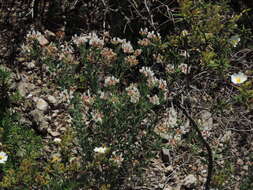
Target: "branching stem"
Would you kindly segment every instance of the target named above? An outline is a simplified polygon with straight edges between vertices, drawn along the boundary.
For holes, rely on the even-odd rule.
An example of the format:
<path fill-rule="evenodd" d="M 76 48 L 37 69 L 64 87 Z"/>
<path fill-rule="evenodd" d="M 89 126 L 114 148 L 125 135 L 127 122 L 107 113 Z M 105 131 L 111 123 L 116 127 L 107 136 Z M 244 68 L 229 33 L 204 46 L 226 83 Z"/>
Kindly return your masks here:
<path fill-rule="evenodd" d="M 210 146 L 207 142 L 202 135 L 202 134 L 199 128 L 197 123 L 194 120 L 188 113 L 184 107 L 183 107 L 179 101 L 174 98 L 173 101 L 173 102 L 183 113 L 189 120 L 192 126 L 193 126 L 197 133 L 201 141 L 207 150 L 208 156 L 208 172 L 205 185 L 205 190 L 209 190 L 210 189 L 210 185 L 212 176 L 213 168 L 213 161 L 212 150 Z"/>

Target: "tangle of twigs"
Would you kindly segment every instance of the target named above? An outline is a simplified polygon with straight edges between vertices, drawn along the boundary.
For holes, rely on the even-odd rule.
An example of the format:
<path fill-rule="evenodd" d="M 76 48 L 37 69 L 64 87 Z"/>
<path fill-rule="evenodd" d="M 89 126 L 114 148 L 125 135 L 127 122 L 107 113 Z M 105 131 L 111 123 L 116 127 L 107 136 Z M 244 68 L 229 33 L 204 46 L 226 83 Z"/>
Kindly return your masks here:
<path fill-rule="evenodd" d="M 180 109 L 190 122 L 193 127 L 196 131 L 202 143 L 205 147 L 207 149 L 208 157 L 208 172 L 205 185 L 205 190 L 209 190 L 210 189 L 210 185 L 212 176 L 213 168 L 213 161 L 212 150 L 210 146 L 205 139 L 204 139 L 200 130 L 197 123 L 194 120 L 188 113 L 186 110 L 176 98 L 174 98 L 173 101 L 174 104 Z"/>

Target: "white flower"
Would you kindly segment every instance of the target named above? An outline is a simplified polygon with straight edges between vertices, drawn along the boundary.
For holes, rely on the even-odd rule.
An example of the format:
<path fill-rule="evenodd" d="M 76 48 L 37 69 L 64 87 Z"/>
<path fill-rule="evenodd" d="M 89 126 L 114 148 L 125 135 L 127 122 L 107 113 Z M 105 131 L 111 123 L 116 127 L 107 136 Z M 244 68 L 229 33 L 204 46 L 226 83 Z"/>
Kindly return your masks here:
<path fill-rule="evenodd" d="M 196 177 L 193 175 L 191 174 L 187 176 L 186 177 L 183 181 L 184 181 L 184 185 L 188 187 L 191 185 L 196 183 L 197 181 Z"/>
<path fill-rule="evenodd" d="M 158 81 L 159 86 L 158 84 L 158 87 L 162 90 L 166 90 L 167 86 L 167 82 L 165 80 L 161 79 Z"/>
<path fill-rule="evenodd" d="M 151 67 L 142 67 L 139 71 L 139 72 L 144 74 L 145 76 L 150 78 L 154 76 L 154 72 L 149 68 Z"/>
<path fill-rule="evenodd" d="M 247 79 L 247 75 L 246 75 L 241 72 L 237 73 L 236 75 L 236 73 L 232 75 L 231 76 L 231 81 L 235 84 L 239 84 L 244 83 Z"/>
<path fill-rule="evenodd" d="M 170 73 L 175 71 L 175 69 L 174 65 L 170 64 L 166 65 L 166 66 L 165 70 L 166 68 L 166 72 Z"/>
<path fill-rule="evenodd" d="M 178 67 L 181 71 L 182 72 L 185 74 L 187 74 L 189 72 L 190 66 L 189 68 L 187 64 L 181 63 Z"/>
<path fill-rule="evenodd" d="M 105 154 L 107 150 L 107 148 L 105 147 L 95 147 L 94 150 L 94 152 L 101 154 Z"/>
<path fill-rule="evenodd" d="M 89 37 L 90 36 L 86 35 L 83 34 L 79 36 L 75 35 L 74 34 L 74 38 L 73 36 L 72 39 L 73 43 L 77 45 L 78 46 L 79 46 L 86 43 L 89 39 Z"/>
<path fill-rule="evenodd" d="M 4 152 L 0 152 L 0 163 L 3 164 L 7 161 L 8 157 L 8 155 Z"/>
<path fill-rule="evenodd" d="M 138 32 L 142 35 L 147 35 L 148 33 L 148 29 L 147 28 L 143 29 L 141 28 L 140 32 Z"/>
<path fill-rule="evenodd" d="M 130 102 L 135 103 L 137 103 L 139 101 L 140 97 L 140 93 L 137 87 L 133 84 L 130 85 L 130 86 L 126 88 L 126 90 L 129 97 L 130 95 Z"/>
<path fill-rule="evenodd" d="M 239 44 L 240 40 L 240 39 L 239 35 L 236 35 L 232 36 L 229 40 L 229 41 L 233 46 L 234 47 L 235 47 Z"/>
<path fill-rule="evenodd" d="M 112 86 L 117 84 L 118 82 L 119 84 L 119 79 L 118 79 L 113 76 L 109 76 L 105 78 L 105 86 L 107 87 L 108 86 Z"/>
<path fill-rule="evenodd" d="M 115 45 L 119 44 L 126 43 L 126 40 L 125 39 L 121 39 L 117 37 L 117 38 L 114 37 L 111 41 L 111 43 Z"/>
<path fill-rule="evenodd" d="M 147 79 L 148 87 L 152 88 L 152 87 L 156 86 L 159 82 L 159 80 L 155 77 L 151 77 Z"/>
<path fill-rule="evenodd" d="M 161 38 L 159 33 L 155 34 L 155 32 L 153 31 L 149 32 L 148 31 L 147 38 L 154 40 L 159 39 Z"/>
<path fill-rule="evenodd" d="M 124 53 L 133 53 L 134 51 L 134 50 L 130 42 L 124 42 L 126 43 L 122 43 L 122 48 Z"/>
<path fill-rule="evenodd" d="M 112 156 L 111 160 L 115 162 L 118 166 L 120 166 L 124 160 L 123 156 L 121 155 L 123 154 L 116 154 L 116 152 L 112 152 Z"/>
<path fill-rule="evenodd" d="M 183 30 L 181 33 L 181 35 L 185 37 L 186 36 L 190 33 L 186 30 Z"/>
<path fill-rule="evenodd" d="M 93 120 L 97 123 L 102 123 L 103 121 L 103 114 L 97 111 L 91 113 L 92 117 Z"/>
<path fill-rule="evenodd" d="M 148 95 L 149 100 L 152 104 L 157 105 L 159 105 L 160 104 L 159 99 L 160 98 L 156 95 L 155 95 L 151 97 Z"/>
<path fill-rule="evenodd" d="M 97 35 L 98 34 L 92 33 L 91 36 L 89 43 L 89 45 L 93 46 L 94 47 L 102 48 L 104 45 L 104 40 L 99 38 Z"/>

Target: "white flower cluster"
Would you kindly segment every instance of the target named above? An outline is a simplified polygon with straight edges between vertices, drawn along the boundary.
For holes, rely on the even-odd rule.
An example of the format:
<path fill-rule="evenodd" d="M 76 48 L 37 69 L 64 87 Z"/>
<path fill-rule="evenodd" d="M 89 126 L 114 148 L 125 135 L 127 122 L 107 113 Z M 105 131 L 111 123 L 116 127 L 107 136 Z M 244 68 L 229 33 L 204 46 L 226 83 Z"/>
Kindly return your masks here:
<path fill-rule="evenodd" d="M 139 33 L 142 35 L 147 35 L 148 33 L 148 29 L 146 27 L 145 29 L 141 28 Z"/>
<path fill-rule="evenodd" d="M 87 42 L 89 42 L 89 46 L 90 45 L 94 47 L 102 48 L 103 47 L 105 42 L 104 43 L 104 39 L 99 38 L 96 33 L 91 33 L 87 34 L 82 34 L 79 36 L 75 35 L 72 39 L 73 43 L 77 45 L 78 46 L 79 46 L 86 43 Z"/>
<path fill-rule="evenodd" d="M 146 77 L 150 78 L 154 76 L 154 72 L 149 68 L 151 67 L 142 67 L 139 71 L 139 72 L 144 74 Z"/>
<path fill-rule="evenodd" d="M 148 95 L 149 100 L 152 104 L 157 105 L 159 105 L 160 104 L 159 99 L 160 98 L 156 95 L 155 95 L 151 97 Z"/>
<path fill-rule="evenodd" d="M 187 64 L 183 63 L 181 63 L 178 67 L 182 73 L 186 74 L 189 73 L 190 68 Z"/>
<path fill-rule="evenodd" d="M 104 154 L 106 153 L 107 149 L 106 147 L 95 147 L 94 150 L 95 153 Z"/>
<path fill-rule="evenodd" d="M 36 32 L 33 28 L 33 30 L 29 31 L 26 36 L 27 39 L 36 39 L 40 37 L 41 36 L 42 36 L 41 32 L 37 31 Z"/>
<path fill-rule="evenodd" d="M 94 97 L 92 97 L 89 90 L 88 89 L 87 93 L 84 93 L 82 97 L 83 103 L 88 106 L 92 105 L 94 102 Z"/>
<path fill-rule="evenodd" d="M 122 153 L 121 154 L 117 154 L 114 150 L 114 152 L 112 152 L 112 156 L 111 160 L 115 162 L 118 166 L 122 166 L 121 165 L 124 160 Z"/>
<path fill-rule="evenodd" d="M 89 35 L 81 34 L 80 36 L 74 35 L 72 38 L 73 43 L 77 45 L 78 46 L 79 46 L 86 43 L 86 41 L 87 43 L 89 39 Z"/>
<path fill-rule="evenodd" d="M 71 64 L 78 64 L 78 63 L 73 53 L 74 51 L 73 47 L 71 45 L 67 44 L 63 44 L 60 46 L 60 50 L 61 50 L 58 56 L 59 56 L 59 60 L 61 60 L 66 63 Z"/>
<path fill-rule="evenodd" d="M 158 81 L 158 87 L 162 90 L 166 91 L 167 87 L 167 82 L 165 80 L 161 79 L 159 80 Z"/>
<path fill-rule="evenodd" d="M 105 78 L 105 85 L 106 87 L 115 85 L 115 84 L 119 83 L 119 79 L 118 79 L 113 76 L 109 76 Z"/>
<path fill-rule="evenodd" d="M 103 114 L 97 111 L 91 113 L 92 117 L 93 120 L 97 123 L 101 123 L 102 125 L 103 119 Z"/>
<path fill-rule="evenodd" d="M 126 39 L 122 39 L 117 37 L 118 38 L 114 37 L 113 38 L 111 41 L 111 43 L 115 45 L 119 44 L 126 43 Z"/>
<path fill-rule="evenodd" d="M 156 85 L 160 82 L 159 81 L 155 76 L 151 77 L 150 77 L 147 79 L 148 87 L 152 88 L 153 87 L 158 86 Z"/>
<path fill-rule="evenodd" d="M 145 76 L 148 78 L 147 81 L 149 87 L 152 87 L 157 86 L 162 90 L 166 91 L 167 86 L 167 82 L 166 81 L 162 79 L 158 79 L 154 76 L 154 72 L 149 68 L 151 67 L 143 67 L 139 70 L 141 74 L 142 72 L 144 75 Z"/>
<path fill-rule="evenodd" d="M 166 69 L 165 67 L 166 72 L 170 73 L 175 72 L 175 68 L 174 65 L 170 64 L 166 65 Z"/>
<path fill-rule="evenodd" d="M 8 159 L 8 155 L 4 152 L 0 152 L 0 164 L 4 164 L 7 160 Z"/>
<path fill-rule="evenodd" d="M 156 35 L 154 31 L 149 32 L 147 28 L 143 29 L 141 28 L 140 32 L 139 33 L 144 36 L 147 36 L 148 39 L 153 40 L 160 40 L 161 38 L 160 34 L 158 32 Z"/>
<path fill-rule="evenodd" d="M 154 31 L 150 31 L 152 32 L 148 32 L 147 37 L 148 38 L 152 40 L 160 40 L 161 38 L 160 34 L 158 32 L 156 35 Z"/>
<path fill-rule="evenodd" d="M 29 31 L 26 36 L 26 39 L 29 40 L 37 40 L 41 46 L 44 46 L 48 44 L 49 42 L 44 36 L 41 32 L 37 31 L 36 32 L 33 28 L 33 30 Z"/>
<path fill-rule="evenodd" d="M 94 47 L 97 47 L 102 48 L 104 45 L 104 40 L 99 38 L 95 33 L 93 33 L 90 39 L 89 44 L 90 45 Z"/>
<path fill-rule="evenodd" d="M 135 103 L 137 103 L 139 101 L 140 97 L 140 93 L 138 89 L 135 84 L 132 83 L 129 87 L 126 88 L 126 90 L 129 97 L 130 95 L 130 102 Z"/>
<path fill-rule="evenodd" d="M 128 53 L 129 54 L 134 52 L 134 50 L 130 42 L 123 42 L 122 45 L 122 49 L 124 53 Z"/>

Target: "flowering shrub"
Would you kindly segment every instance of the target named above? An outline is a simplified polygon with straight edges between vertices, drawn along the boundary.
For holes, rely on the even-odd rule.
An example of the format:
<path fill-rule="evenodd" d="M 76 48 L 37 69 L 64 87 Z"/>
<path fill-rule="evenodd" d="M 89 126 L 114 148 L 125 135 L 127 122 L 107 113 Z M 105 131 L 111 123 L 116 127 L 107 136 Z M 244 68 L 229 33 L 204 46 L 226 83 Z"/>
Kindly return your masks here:
<path fill-rule="evenodd" d="M 21 47 L 21 55 L 25 60 L 34 64 L 39 67 L 38 72 L 42 81 L 48 84 L 55 84 L 64 92 L 69 92 L 70 101 L 66 108 L 71 115 L 72 126 L 67 129 L 62 138 L 55 138 L 50 146 L 60 147 L 60 151 L 48 157 L 41 151 L 42 138 L 36 132 L 18 122 L 18 116 L 10 114 L 7 118 L 2 119 L 0 124 L 3 143 L 3 148 L 0 153 L 1 168 L 4 173 L 0 186 L 4 188 L 12 188 L 18 185 L 22 188 L 36 188 L 61 189 L 65 188 L 76 189 L 80 187 L 87 189 L 121 189 L 126 180 L 141 174 L 142 167 L 149 162 L 150 158 L 154 158 L 160 145 L 161 139 L 167 139 L 167 148 L 175 149 L 187 142 L 197 152 L 197 148 L 190 144 L 198 139 L 191 128 L 184 125 L 184 121 L 179 121 L 176 109 L 172 105 L 172 100 L 190 94 L 192 89 L 208 92 L 221 88 L 212 81 L 222 82 L 226 81 L 234 83 L 234 87 L 238 88 L 248 102 L 252 96 L 251 92 L 252 82 L 248 81 L 249 77 L 241 73 L 232 75 L 228 74 L 231 64 L 229 59 L 232 53 L 242 45 L 243 37 L 237 34 L 239 30 L 235 22 L 241 17 L 234 15 L 224 3 L 207 3 L 203 1 L 192 1 L 180 0 L 179 5 L 179 12 L 174 32 L 163 37 L 157 32 L 151 31 L 146 28 L 139 31 L 139 38 L 134 41 L 111 36 L 106 32 L 102 34 L 92 33 L 85 33 L 73 36 L 70 41 L 52 40 L 47 39 L 46 35 L 36 31 L 29 32 L 24 43 Z M 204 78 L 197 78 L 209 72 L 212 76 L 210 84 L 203 87 Z M 187 187 L 194 183 L 199 183 L 193 175 L 189 175 L 185 180 Z M 204 126 L 201 130 L 205 139 L 210 137 L 210 128 Z M 73 156 L 70 150 L 78 146 L 78 158 Z M 0 90 L 7 88 L 4 81 Z M 9 99 L 8 93 L 0 97 Z M 219 181 L 219 176 L 215 175 L 214 180 Z M 189 99 L 189 105 L 194 98 Z M 216 96 L 212 91 L 211 96 Z M 168 108 L 170 102 L 172 106 Z"/>

